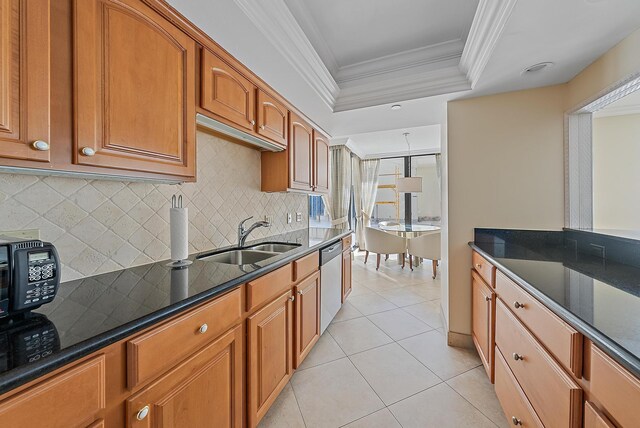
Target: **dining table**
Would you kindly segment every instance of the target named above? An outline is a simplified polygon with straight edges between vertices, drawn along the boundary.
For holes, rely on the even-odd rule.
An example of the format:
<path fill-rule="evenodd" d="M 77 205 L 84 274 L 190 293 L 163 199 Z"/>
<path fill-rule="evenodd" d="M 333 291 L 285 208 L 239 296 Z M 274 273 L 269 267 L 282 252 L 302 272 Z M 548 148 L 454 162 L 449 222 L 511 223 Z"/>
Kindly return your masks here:
<path fill-rule="evenodd" d="M 421 224 L 412 224 L 401 223 L 399 224 L 386 224 L 378 225 L 378 228 L 384 231 L 396 234 L 406 238 L 411 238 L 423 235 L 440 232 L 441 228 L 440 226 Z M 414 257 L 413 262 L 414 266 L 419 266 L 422 260 L 418 257 Z M 402 264 L 402 256 L 400 253 L 397 258 L 398 264 Z"/>

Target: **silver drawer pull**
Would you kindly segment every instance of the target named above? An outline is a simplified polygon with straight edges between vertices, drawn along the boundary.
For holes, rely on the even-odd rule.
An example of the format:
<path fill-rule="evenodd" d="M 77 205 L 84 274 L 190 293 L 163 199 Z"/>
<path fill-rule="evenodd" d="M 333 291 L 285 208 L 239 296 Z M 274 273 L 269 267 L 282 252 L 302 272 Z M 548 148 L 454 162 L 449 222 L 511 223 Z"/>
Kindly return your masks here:
<path fill-rule="evenodd" d="M 514 416 L 513 415 L 512 420 L 513 425 L 522 425 L 522 421 L 516 417 Z"/>
<path fill-rule="evenodd" d="M 525 304 L 521 303 L 517 301 L 515 301 L 514 304 L 513 304 L 516 309 L 525 308 Z"/>
<path fill-rule="evenodd" d="M 148 415 L 149 411 L 150 410 L 148 405 L 147 405 L 140 409 L 136 415 L 136 419 L 140 421 L 145 419 Z"/>
<path fill-rule="evenodd" d="M 202 325 L 201 325 L 198 331 L 199 331 L 200 334 L 202 334 L 206 333 L 208 329 L 208 325 L 206 323 Z"/>
<path fill-rule="evenodd" d="M 475 264 L 475 266 L 477 269 L 481 269 L 482 265 L 480 264 Z"/>
<path fill-rule="evenodd" d="M 50 147 L 48 143 L 45 141 L 41 140 L 37 140 L 32 143 L 32 147 L 37 150 L 40 151 L 49 151 Z"/>
<path fill-rule="evenodd" d="M 521 355 L 517 353 L 513 353 L 513 358 L 515 361 L 524 360 L 524 357 Z"/>

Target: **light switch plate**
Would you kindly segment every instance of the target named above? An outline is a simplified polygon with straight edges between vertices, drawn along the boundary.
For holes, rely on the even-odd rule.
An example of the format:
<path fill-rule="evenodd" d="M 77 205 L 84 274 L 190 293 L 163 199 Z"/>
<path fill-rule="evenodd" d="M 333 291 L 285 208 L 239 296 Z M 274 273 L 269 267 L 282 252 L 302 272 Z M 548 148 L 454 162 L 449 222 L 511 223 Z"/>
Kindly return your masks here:
<path fill-rule="evenodd" d="M 40 229 L 26 229 L 24 230 L 4 231 L 0 231 L 0 235 L 15 238 L 23 239 L 36 240 L 40 239 Z"/>
<path fill-rule="evenodd" d="M 291 224 L 292 222 L 292 215 L 291 213 L 287 213 L 287 224 Z"/>
<path fill-rule="evenodd" d="M 296 222 L 298 222 L 302 221 L 302 213 L 300 212 L 296 212 Z"/>
<path fill-rule="evenodd" d="M 272 217 L 268 215 L 265 215 L 264 217 L 264 221 L 265 221 L 271 225 L 272 223 Z"/>

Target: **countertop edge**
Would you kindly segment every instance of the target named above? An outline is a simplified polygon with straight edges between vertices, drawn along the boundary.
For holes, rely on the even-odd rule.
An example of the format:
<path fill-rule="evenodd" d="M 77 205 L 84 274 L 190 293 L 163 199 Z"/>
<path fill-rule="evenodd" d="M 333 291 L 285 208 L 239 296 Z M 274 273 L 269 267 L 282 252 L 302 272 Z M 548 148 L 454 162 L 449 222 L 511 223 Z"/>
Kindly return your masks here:
<path fill-rule="evenodd" d="M 23 385 L 82 358 L 147 328 L 152 326 L 226 292 L 230 291 L 258 277 L 262 276 L 298 259 L 319 250 L 322 246 L 336 242 L 351 234 L 353 231 L 347 230 L 329 239 L 324 240 L 305 249 L 296 251 L 289 256 L 276 261 L 252 272 L 218 285 L 166 308 L 153 312 L 135 320 L 74 345 L 37 364 L 33 364 L 11 370 L 0 375 L 0 397 Z"/>
<path fill-rule="evenodd" d="M 594 343 L 608 355 L 613 359 L 635 375 L 636 377 L 640 378 L 640 359 L 623 348 L 610 338 L 555 302 L 525 280 L 506 267 L 472 241 L 468 243 L 471 248 L 476 251 L 489 261 L 499 270 L 509 278 L 542 303 L 556 315 L 566 322 Z"/>

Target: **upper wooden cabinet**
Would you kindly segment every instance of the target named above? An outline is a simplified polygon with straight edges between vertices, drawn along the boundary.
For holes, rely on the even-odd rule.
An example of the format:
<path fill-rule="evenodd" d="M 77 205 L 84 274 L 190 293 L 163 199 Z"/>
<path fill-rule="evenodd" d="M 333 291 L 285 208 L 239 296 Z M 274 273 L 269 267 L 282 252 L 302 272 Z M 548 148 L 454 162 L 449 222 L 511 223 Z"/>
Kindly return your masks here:
<path fill-rule="evenodd" d="M 313 154 L 313 128 L 297 114 L 290 112 L 289 169 L 289 187 L 293 189 L 313 191 L 313 170 L 312 166 Z"/>
<path fill-rule="evenodd" d="M 284 147 L 287 147 L 287 141 L 288 109 L 274 98 L 259 88 L 257 91 L 257 131 L 261 136 L 270 140 Z"/>
<path fill-rule="evenodd" d="M 50 0 L 0 0 L 0 157 L 13 159 L 46 162 L 50 161 L 50 44 Z"/>
<path fill-rule="evenodd" d="M 315 192 L 321 193 L 325 193 L 329 191 L 329 139 L 325 136 L 316 130 L 314 130 L 313 135 L 313 151 L 314 155 L 313 160 L 313 187 Z"/>
<path fill-rule="evenodd" d="M 74 162 L 78 164 L 140 171 L 187 177 L 195 177 L 195 69 L 196 49 L 195 42 L 166 19 L 139 0 L 76 0 L 74 4 L 74 46 L 75 140 Z"/>
<path fill-rule="evenodd" d="M 248 131 L 253 131 L 256 125 L 255 114 L 256 88 L 254 84 L 216 54 L 204 48 L 201 59 L 202 65 L 200 103 L 202 108 L 216 115 L 218 119 L 226 120 Z"/>

